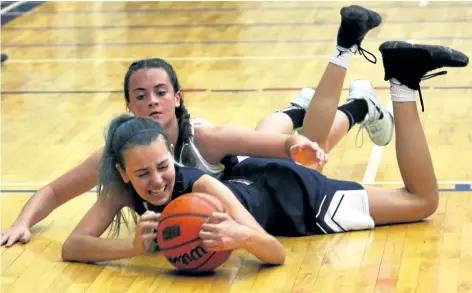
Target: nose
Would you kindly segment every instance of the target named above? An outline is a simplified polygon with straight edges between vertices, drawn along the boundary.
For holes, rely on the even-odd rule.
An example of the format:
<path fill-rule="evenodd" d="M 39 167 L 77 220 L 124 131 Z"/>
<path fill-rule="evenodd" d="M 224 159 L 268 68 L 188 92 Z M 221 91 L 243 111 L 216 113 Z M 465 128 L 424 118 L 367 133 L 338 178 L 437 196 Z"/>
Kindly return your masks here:
<path fill-rule="evenodd" d="M 154 186 L 160 187 L 163 183 L 163 179 L 159 172 L 155 171 L 152 174 L 151 181 L 152 179 L 151 184 Z"/>
<path fill-rule="evenodd" d="M 154 105 L 158 105 L 159 100 L 157 99 L 159 99 L 156 94 L 152 92 L 149 97 L 148 106 L 151 107 Z"/>

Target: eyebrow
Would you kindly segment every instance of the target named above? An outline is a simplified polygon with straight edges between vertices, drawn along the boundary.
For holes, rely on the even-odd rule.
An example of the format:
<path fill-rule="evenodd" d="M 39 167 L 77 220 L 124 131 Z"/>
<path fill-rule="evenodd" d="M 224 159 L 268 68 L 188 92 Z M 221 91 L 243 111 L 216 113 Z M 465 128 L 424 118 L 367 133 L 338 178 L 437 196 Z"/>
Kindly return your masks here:
<path fill-rule="evenodd" d="M 164 83 L 162 83 L 155 85 L 154 88 L 157 88 L 163 86 L 168 86 L 168 85 Z M 146 89 L 144 88 L 136 88 L 132 91 L 146 91 Z"/>
<path fill-rule="evenodd" d="M 138 169 L 133 172 L 133 173 L 137 173 L 145 171 L 147 171 L 147 168 L 140 168 L 142 169 Z M 168 162 L 169 160 L 170 159 L 165 159 L 159 163 L 158 166 L 160 166 Z"/>

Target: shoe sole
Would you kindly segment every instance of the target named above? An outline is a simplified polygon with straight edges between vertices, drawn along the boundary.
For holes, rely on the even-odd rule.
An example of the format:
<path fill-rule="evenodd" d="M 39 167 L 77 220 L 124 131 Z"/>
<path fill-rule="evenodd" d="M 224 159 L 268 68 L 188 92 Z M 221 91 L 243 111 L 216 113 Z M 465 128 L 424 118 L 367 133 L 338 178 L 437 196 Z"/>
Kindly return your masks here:
<path fill-rule="evenodd" d="M 434 62 L 435 60 L 439 61 L 441 65 L 436 68 L 447 66 L 445 67 L 463 67 L 467 66 L 469 62 L 469 58 L 464 54 L 454 49 L 448 47 L 436 45 L 430 45 L 414 44 L 402 41 L 387 41 L 380 45 L 379 50 L 382 54 L 393 51 L 402 52 L 406 55 L 411 54 L 418 57 L 427 53 Z"/>
<path fill-rule="evenodd" d="M 369 18 L 369 14 L 373 15 L 374 24 L 373 25 L 370 29 L 374 28 L 380 25 L 382 21 L 382 17 L 376 12 L 368 9 L 361 6 L 355 5 L 350 5 L 352 6 L 342 8 L 340 13 L 342 17 L 342 20 L 349 22 L 363 22 L 368 20 Z"/>

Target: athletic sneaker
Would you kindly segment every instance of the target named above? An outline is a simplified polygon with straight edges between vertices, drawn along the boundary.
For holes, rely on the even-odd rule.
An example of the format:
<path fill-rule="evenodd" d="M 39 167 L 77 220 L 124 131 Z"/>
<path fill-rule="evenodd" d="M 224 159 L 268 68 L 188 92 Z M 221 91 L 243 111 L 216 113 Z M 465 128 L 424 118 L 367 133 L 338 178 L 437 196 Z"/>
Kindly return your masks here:
<path fill-rule="evenodd" d="M 375 90 L 370 82 L 370 81 L 363 79 L 352 81 L 349 91 L 349 96 L 347 100 L 348 102 L 359 99 L 362 99 L 366 101 L 368 106 L 368 112 L 365 118 L 360 124 L 360 131 L 365 128 L 373 143 L 379 146 L 384 146 L 390 143 L 393 135 L 393 126 L 394 128 L 393 116 L 379 100 L 376 95 Z"/>
<path fill-rule="evenodd" d="M 469 59 L 466 55 L 458 51 L 448 47 L 432 45 L 425 45 L 413 44 L 401 41 L 389 41 L 380 45 L 379 49 L 382 55 L 385 73 L 384 81 L 394 78 L 407 87 L 414 90 L 418 90 L 422 109 L 424 112 L 424 106 L 420 87 L 419 83 L 423 80 L 448 73 L 444 71 L 434 73 L 429 75 L 425 75 L 427 72 L 444 67 L 464 67 L 468 65 Z"/>

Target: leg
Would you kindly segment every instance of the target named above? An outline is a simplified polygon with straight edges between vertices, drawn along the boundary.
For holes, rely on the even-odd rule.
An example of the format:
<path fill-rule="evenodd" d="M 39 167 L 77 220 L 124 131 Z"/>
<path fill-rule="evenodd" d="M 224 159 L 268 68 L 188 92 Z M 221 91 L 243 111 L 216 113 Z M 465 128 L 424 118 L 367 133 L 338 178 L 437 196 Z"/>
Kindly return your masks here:
<path fill-rule="evenodd" d="M 258 126 L 255 128 L 256 130 L 271 133 L 291 134 L 294 130 L 294 124 L 291 118 L 285 112 L 280 111 L 271 114 L 259 122 Z"/>
<path fill-rule="evenodd" d="M 291 106 L 276 112 L 263 119 L 256 128 L 256 130 L 268 132 L 272 133 L 276 133 L 291 134 L 295 130 L 300 130 L 305 116 L 306 110 L 312 100 L 315 90 L 311 88 L 303 88 L 291 102 Z"/>
<path fill-rule="evenodd" d="M 313 99 L 308 108 L 303 123 L 304 135 L 313 141 L 317 142 L 323 149 L 328 150 L 333 148 L 334 144 L 338 142 L 343 135 L 338 132 L 331 132 L 341 129 L 345 135 L 346 127 L 338 127 L 340 123 L 346 125 L 346 119 L 341 117 L 347 113 L 336 110 L 339 102 L 348 66 L 350 62 L 351 55 L 358 51 L 362 53 L 361 43 L 368 31 L 377 26 L 381 23 L 381 17 L 376 13 L 367 9 L 357 6 L 350 6 L 341 9 L 342 22 L 338 34 L 336 49 L 327 66 L 319 83 Z M 333 129 L 333 123 L 336 117 L 337 123 Z"/>
<path fill-rule="evenodd" d="M 398 164 L 405 186 L 404 188 L 393 190 L 386 190 L 378 188 L 367 187 L 370 213 L 377 224 L 408 222 L 421 220 L 431 215 L 437 208 L 439 198 L 436 178 L 429 150 L 417 109 L 416 98 L 416 90 L 418 90 L 422 99 L 419 84 L 424 75 L 429 71 L 446 66 L 462 67 L 468 64 L 468 57 L 455 50 L 439 46 L 430 46 L 414 45 L 403 42 L 386 42 L 380 46 L 385 69 L 385 80 L 389 80 L 391 85 L 390 93 L 393 105 L 396 139 L 396 151 Z"/>
<path fill-rule="evenodd" d="M 302 126 L 302 133 L 310 139 L 317 142 L 328 152 L 343 138 L 355 123 L 366 122 L 366 115 L 370 113 L 369 121 L 376 120 L 382 115 L 372 115 L 371 105 L 360 107 L 356 104 L 363 104 L 360 98 L 354 99 L 350 90 L 350 102 L 355 102 L 348 106 L 344 105 L 335 110 L 338 105 L 347 68 L 350 61 L 350 56 L 358 50 L 364 52 L 360 45 L 367 32 L 380 24 L 381 18 L 377 13 L 358 6 L 352 6 L 341 9 L 342 22 L 338 34 L 338 45 L 321 79 L 316 94 L 314 89 L 304 88 L 292 102 L 293 106 L 273 114 L 262 121 L 256 130 L 276 132 L 289 133 Z M 373 139 L 374 143 L 384 145 L 390 141 L 390 137 L 381 141 Z M 365 101 L 369 104 L 368 99 L 364 97 Z"/>

